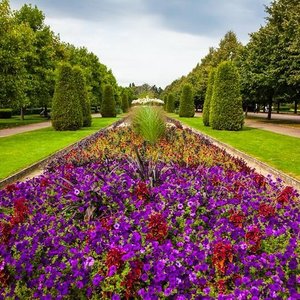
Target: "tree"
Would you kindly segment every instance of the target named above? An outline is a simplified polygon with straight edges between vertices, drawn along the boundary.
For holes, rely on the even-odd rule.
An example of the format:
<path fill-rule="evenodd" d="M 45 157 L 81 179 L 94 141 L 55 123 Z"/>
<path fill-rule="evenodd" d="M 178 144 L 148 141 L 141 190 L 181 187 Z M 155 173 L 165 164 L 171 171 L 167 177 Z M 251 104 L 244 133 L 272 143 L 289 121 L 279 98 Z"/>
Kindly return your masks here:
<path fill-rule="evenodd" d="M 218 67 L 215 76 L 214 82 L 213 95 L 211 100 L 210 111 L 210 116 L 209 123 L 213 129 L 222 130 L 239 130 L 242 128 L 244 119 L 242 105 L 242 100 L 240 92 L 240 87 L 239 76 L 237 68 L 233 62 L 228 61 L 226 62 L 222 62 Z"/>
<path fill-rule="evenodd" d="M 101 107 L 101 113 L 102 117 L 116 117 L 116 104 L 115 102 L 113 89 L 111 85 L 110 84 L 106 84 L 104 88 L 103 99 Z"/>
<path fill-rule="evenodd" d="M 73 82 L 75 89 L 75 94 L 79 99 L 81 106 L 83 118 L 83 127 L 90 127 L 92 122 L 91 113 L 91 108 L 86 86 L 85 79 L 82 69 L 78 66 L 73 67 Z"/>
<path fill-rule="evenodd" d="M 166 111 L 170 113 L 173 113 L 175 109 L 175 98 L 173 94 L 174 93 L 170 93 L 167 98 Z"/>
<path fill-rule="evenodd" d="M 32 47 L 34 38 L 33 30 L 26 23 L 18 24 L 11 11 L 8 1 L 5 0 L 0 3 L 0 79 L 0 105 L 3 107 L 19 108 L 21 112 L 21 119 L 24 119 L 24 109 L 30 104 L 30 100 L 27 95 L 28 87 L 29 89 L 30 78 L 26 70 L 26 62 L 33 51 Z"/>
<path fill-rule="evenodd" d="M 187 84 L 183 86 L 182 93 L 180 101 L 179 110 L 179 117 L 193 117 L 195 113 L 195 109 L 193 97 L 192 88 L 189 84 Z"/>
<path fill-rule="evenodd" d="M 208 83 L 208 87 L 207 87 L 205 99 L 203 109 L 203 123 L 205 126 L 209 126 L 210 110 L 211 100 L 213 93 L 214 82 L 215 74 L 215 69 L 212 69 L 209 76 Z"/>
<path fill-rule="evenodd" d="M 55 130 L 63 131 L 68 130 L 76 130 L 80 128 L 83 124 L 83 119 L 82 108 L 77 93 L 77 89 L 74 82 L 73 70 L 70 64 L 66 63 L 62 63 L 58 68 L 58 72 L 54 95 L 52 103 L 52 125 Z"/>
<path fill-rule="evenodd" d="M 128 95 L 126 90 L 124 90 L 122 94 L 122 110 L 124 113 L 128 112 L 129 106 L 128 99 Z"/>

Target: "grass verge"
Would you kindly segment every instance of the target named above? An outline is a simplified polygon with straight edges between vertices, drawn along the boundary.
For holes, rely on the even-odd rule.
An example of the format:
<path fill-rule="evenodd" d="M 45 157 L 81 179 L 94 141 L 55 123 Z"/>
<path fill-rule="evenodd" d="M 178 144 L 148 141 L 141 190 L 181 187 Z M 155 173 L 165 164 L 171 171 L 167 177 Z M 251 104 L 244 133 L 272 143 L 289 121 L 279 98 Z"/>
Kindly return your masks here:
<path fill-rule="evenodd" d="M 300 180 L 300 152 L 297 150 L 300 149 L 300 138 L 292 137 L 274 133 L 267 131 L 254 128 L 244 127 L 243 130 L 235 132 L 233 131 L 221 131 L 213 130 L 209 127 L 204 126 L 201 117 L 187 118 L 179 118 L 178 115 L 173 114 L 169 114 L 169 116 L 182 122 L 198 130 L 243 152 L 256 158 L 261 161 L 266 163 L 275 168 L 299 180 Z"/>
<path fill-rule="evenodd" d="M 0 129 L 3 129 L 16 127 L 26 125 L 48 121 L 48 120 L 43 117 L 42 117 L 39 115 L 29 115 L 24 117 L 26 118 L 23 120 L 20 119 L 20 116 L 12 116 L 12 118 L 8 119 L 0 119 Z"/>
<path fill-rule="evenodd" d="M 120 118 L 93 118 L 92 126 L 88 128 L 83 128 L 77 131 L 64 131 L 62 132 L 56 131 L 51 127 L 19 134 L 7 137 L 0 138 L 0 159 L 1 163 L 0 172 L 0 179 L 5 178 L 14 173 L 48 156 L 59 150 L 72 144 L 104 127 L 113 123 Z"/>

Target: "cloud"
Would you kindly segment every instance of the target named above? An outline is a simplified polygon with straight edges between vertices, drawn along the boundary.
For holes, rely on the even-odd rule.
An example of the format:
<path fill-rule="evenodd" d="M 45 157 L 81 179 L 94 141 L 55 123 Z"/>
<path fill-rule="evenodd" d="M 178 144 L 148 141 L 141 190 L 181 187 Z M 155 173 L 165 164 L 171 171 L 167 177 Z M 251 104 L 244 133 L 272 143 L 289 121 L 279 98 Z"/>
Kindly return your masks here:
<path fill-rule="evenodd" d="M 138 84 L 147 83 L 163 87 L 177 78 L 188 73 L 207 53 L 210 46 L 216 47 L 219 41 L 228 30 L 233 30 L 245 44 L 248 40 L 248 33 L 256 31 L 263 22 L 264 11 L 263 4 L 268 4 L 272 0 L 171 0 L 88 0 L 84 1 L 75 0 L 71 1 L 55 0 L 44 1 L 32 0 L 31 3 L 38 6 L 46 15 L 46 21 L 56 33 L 60 34 L 62 40 L 78 46 L 85 46 L 99 57 L 102 63 L 111 68 L 118 81 L 122 85 L 127 85 L 131 82 Z M 19 8 L 28 1 L 22 0 L 11 0 L 12 8 Z"/>

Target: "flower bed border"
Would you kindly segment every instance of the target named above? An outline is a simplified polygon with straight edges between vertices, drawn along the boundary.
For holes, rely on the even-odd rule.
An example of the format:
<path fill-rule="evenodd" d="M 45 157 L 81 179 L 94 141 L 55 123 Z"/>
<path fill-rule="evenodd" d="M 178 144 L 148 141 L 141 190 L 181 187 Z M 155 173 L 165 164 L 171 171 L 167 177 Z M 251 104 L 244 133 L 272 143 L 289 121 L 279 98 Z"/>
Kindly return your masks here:
<path fill-rule="evenodd" d="M 229 154 L 236 157 L 244 160 L 248 164 L 254 167 L 257 172 L 265 176 L 271 175 L 271 177 L 275 180 L 279 178 L 287 185 L 292 186 L 300 192 L 300 181 L 274 168 L 263 162 L 262 162 L 255 158 L 223 142 L 219 141 L 212 137 L 187 125 L 183 124 L 183 128 L 188 128 L 196 134 L 201 135 L 208 139 L 211 143 L 224 150 Z"/>
<path fill-rule="evenodd" d="M 36 171 L 43 168 L 49 163 L 60 156 L 65 154 L 77 147 L 88 142 L 89 142 L 89 140 L 96 136 L 100 133 L 110 128 L 114 128 L 118 126 L 122 123 L 128 118 L 126 117 L 114 122 L 114 123 L 103 128 L 90 135 L 85 137 L 78 141 L 64 148 L 59 150 L 48 156 L 13 174 L 1 180 L 0 181 L 0 189 L 4 188 L 4 187 L 17 181 L 23 179 L 27 176 Z"/>

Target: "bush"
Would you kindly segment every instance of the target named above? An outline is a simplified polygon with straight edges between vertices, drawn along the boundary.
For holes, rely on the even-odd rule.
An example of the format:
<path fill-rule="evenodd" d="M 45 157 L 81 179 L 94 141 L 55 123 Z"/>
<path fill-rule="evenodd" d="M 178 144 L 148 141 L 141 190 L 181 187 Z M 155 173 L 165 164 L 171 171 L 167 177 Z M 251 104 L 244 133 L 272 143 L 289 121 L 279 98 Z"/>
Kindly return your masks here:
<path fill-rule="evenodd" d="M 173 94 L 171 93 L 170 93 L 167 98 L 166 109 L 167 112 L 172 113 L 174 112 L 175 108 L 175 98 Z"/>
<path fill-rule="evenodd" d="M 244 119 L 243 111 L 242 106 L 242 99 L 240 91 L 240 84 L 238 71 L 235 65 L 231 61 L 227 61 L 221 63 L 218 67 L 216 73 L 214 83 L 213 95 L 211 100 L 210 111 L 210 117 L 209 122 L 213 129 L 222 130 L 231 130 L 236 131 L 241 129 L 243 125 Z"/>
<path fill-rule="evenodd" d="M 12 109 L 0 109 L 0 118 L 7 119 L 8 119 L 12 117 Z"/>
<path fill-rule="evenodd" d="M 55 130 L 63 131 L 68 130 L 76 130 L 80 128 L 83 124 L 82 108 L 79 99 L 77 95 L 77 89 L 74 83 L 73 74 L 73 70 L 70 64 L 66 63 L 62 63 L 59 67 L 52 104 L 52 111 L 51 115 L 52 121 L 52 125 Z"/>
<path fill-rule="evenodd" d="M 192 87 L 188 84 L 187 84 L 183 86 L 182 92 L 180 100 L 179 111 L 179 117 L 193 117 L 195 113 L 195 108 L 192 90 Z"/>
<path fill-rule="evenodd" d="M 116 105 L 114 97 L 113 89 L 111 85 L 110 84 L 106 84 L 104 88 L 103 98 L 101 108 L 101 113 L 102 117 L 116 117 Z"/>
<path fill-rule="evenodd" d="M 128 112 L 129 107 L 128 98 L 128 94 L 125 92 L 123 92 L 122 97 L 122 110 L 124 113 Z"/>
<path fill-rule="evenodd" d="M 212 95 L 213 95 L 213 90 L 215 74 L 215 69 L 212 69 L 209 75 L 208 84 L 206 92 L 205 99 L 203 107 L 203 123 L 205 126 L 209 126 L 210 107 Z"/>
<path fill-rule="evenodd" d="M 85 78 L 83 72 L 81 68 L 77 66 L 76 65 L 73 69 L 73 77 L 74 83 L 76 90 L 76 94 L 78 98 L 81 105 L 82 110 L 83 122 L 83 127 L 90 127 L 92 122 L 90 99 L 89 101 L 86 85 Z"/>
<path fill-rule="evenodd" d="M 131 116 L 132 124 L 134 131 L 142 137 L 146 141 L 152 144 L 152 145 L 156 143 L 160 137 L 164 135 L 166 129 L 166 125 L 164 113 L 162 108 L 155 106 L 140 106 L 134 108 Z"/>

